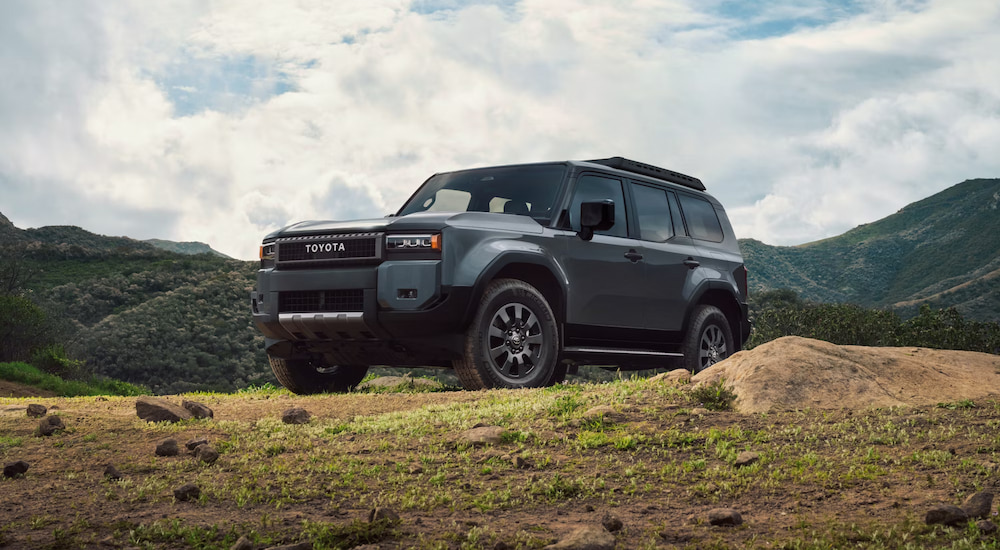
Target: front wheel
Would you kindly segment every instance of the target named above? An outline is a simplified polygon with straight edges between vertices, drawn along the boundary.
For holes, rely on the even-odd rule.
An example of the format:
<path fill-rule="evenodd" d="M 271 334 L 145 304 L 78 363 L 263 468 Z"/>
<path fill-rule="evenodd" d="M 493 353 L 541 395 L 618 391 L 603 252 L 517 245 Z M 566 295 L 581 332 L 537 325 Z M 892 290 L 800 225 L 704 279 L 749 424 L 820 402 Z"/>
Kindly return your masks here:
<path fill-rule="evenodd" d="M 321 359 L 310 359 L 306 358 L 288 359 L 275 357 L 268 355 L 270 366 L 275 376 L 282 385 L 292 392 L 301 395 L 328 392 L 346 392 L 362 381 L 368 371 L 368 366 L 329 366 Z"/>
<path fill-rule="evenodd" d="M 736 351 L 729 322 L 721 310 L 713 306 L 707 305 L 701 305 L 694 310 L 683 345 L 684 367 L 693 374 L 695 374 L 728 357 Z"/>
<path fill-rule="evenodd" d="M 548 386 L 565 379 L 566 366 L 558 362 L 559 345 L 557 325 L 553 312 L 542 294 L 528 283 L 514 279 L 498 279 L 489 284 L 480 300 L 477 312 L 467 332 L 464 355 L 453 363 L 456 374 L 464 387 L 471 390 L 487 388 L 516 388 Z"/>

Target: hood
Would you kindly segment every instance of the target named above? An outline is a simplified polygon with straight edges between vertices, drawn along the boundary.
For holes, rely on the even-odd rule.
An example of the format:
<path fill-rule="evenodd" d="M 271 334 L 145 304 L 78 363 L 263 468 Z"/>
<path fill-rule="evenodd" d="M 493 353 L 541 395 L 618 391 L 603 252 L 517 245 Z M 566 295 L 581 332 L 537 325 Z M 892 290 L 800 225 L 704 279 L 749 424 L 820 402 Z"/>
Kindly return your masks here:
<path fill-rule="evenodd" d="M 346 221 L 305 221 L 290 225 L 266 236 L 264 240 L 293 235 L 312 235 L 328 233 L 383 232 L 391 230 L 406 231 L 438 231 L 447 226 L 488 228 L 513 230 L 530 233 L 540 233 L 543 228 L 535 220 L 527 216 L 495 213 L 471 212 L 422 212 L 399 217 L 392 217 Z"/>

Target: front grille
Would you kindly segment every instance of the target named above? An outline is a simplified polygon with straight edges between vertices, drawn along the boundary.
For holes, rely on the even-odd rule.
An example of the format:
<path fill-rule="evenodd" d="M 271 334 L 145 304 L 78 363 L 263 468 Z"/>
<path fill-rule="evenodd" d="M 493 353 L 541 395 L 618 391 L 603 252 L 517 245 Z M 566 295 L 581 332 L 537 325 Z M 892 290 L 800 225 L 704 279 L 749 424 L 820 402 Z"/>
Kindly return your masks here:
<path fill-rule="evenodd" d="M 324 263 L 351 263 L 381 260 L 382 254 L 382 235 L 378 233 L 360 233 L 356 234 L 334 234 L 299 237 L 290 237 L 277 240 L 276 262 L 280 265 L 291 266 Z"/>
<path fill-rule="evenodd" d="M 280 292 L 279 297 L 279 313 L 304 313 L 327 312 L 362 312 L 364 308 L 364 291 L 360 289 L 344 290 L 298 291 Z"/>

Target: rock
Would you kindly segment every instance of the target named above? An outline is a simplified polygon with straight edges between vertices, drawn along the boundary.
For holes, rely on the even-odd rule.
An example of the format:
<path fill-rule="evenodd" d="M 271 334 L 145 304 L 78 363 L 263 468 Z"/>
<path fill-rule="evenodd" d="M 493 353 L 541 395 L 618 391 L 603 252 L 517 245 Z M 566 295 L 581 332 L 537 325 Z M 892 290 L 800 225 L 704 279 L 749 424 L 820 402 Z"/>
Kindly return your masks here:
<path fill-rule="evenodd" d="M 691 378 L 691 372 L 685 369 L 675 369 L 668 372 L 658 374 L 650 378 L 651 382 L 667 383 L 676 386 L 684 385 L 690 382 Z"/>
<path fill-rule="evenodd" d="M 584 412 L 583 418 L 587 420 L 595 420 L 602 421 L 606 423 L 620 423 L 626 421 L 626 416 L 608 405 L 599 405 L 591 408 Z"/>
<path fill-rule="evenodd" d="M 511 460 L 513 467 L 517 469 L 524 469 L 532 467 L 529 462 L 523 458 L 519 456 L 514 456 Z"/>
<path fill-rule="evenodd" d="M 309 422 L 311 418 L 311 414 L 303 408 L 295 407 L 285 410 L 282 414 L 282 422 L 286 424 L 292 424 L 296 425 L 305 424 Z"/>
<path fill-rule="evenodd" d="M 999 527 L 991 521 L 984 519 L 981 520 L 977 521 L 976 525 L 980 532 L 985 535 L 993 534 L 997 532 Z"/>
<path fill-rule="evenodd" d="M 192 418 L 192 414 L 184 408 L 175 405 L 163 399 L 147 396 L 143 396 L 136 399 L 136 411 L 138 417 L 149 422 L 177 422 L 183 420 L 187 420 Z"/>
<path fill-rule="evenodd" d="M 185 445 L 188 451 L 194 452 L 199 446 L 206 445 L 208 444 L 208 440 L 204 436 L 199 438 L 194 438 L 186 442 Z"/>
<path fill-rule="evenodd" d="M 615 536 L 599 526 L 587 525 L 575 530 L 563 539 L 555 544 L 546 546 L 545 550 L 613 550 L 615 546 Z"/>
<path fill-rule="evenodd" d="M 269 547 L 265 550 L 312 550 L 313 546 L 311 542 L 306 541 L 294 544 L 277 546 Z"/>
<path fill-rule="evenodd" d="M 246 536 L 241 536 L 236 542 L 229 550 L 254 550 L 254 545 Z"/>
<path fill-rule="evenodd" d="M 408 470 L 411 475 L 415 475 L 423 473 L 424 471 L 423 467 L 417 464 L 415 464 L 410 466 L 409 470 Z"/>
<path fill-rule="evenodd" d="M 737 526 L 742 524 L 743 522 L 741 515 L 737 510 L 729 508 L 719 508 L 708 511 L 708 517 L 709 523 L 714 526 Z"/>
<path fill-rule="evenodd" d="M 379 507 L 372 510 L 369 514 L 369 523 L 372 523 L 383 520 L 393 523 L 400 522 L 400 515 L 391 509 Z"/>
<path fill-rule="evenodd" d="M 493 545 L 492 550 L 514 550 L 514 548 L 507 543 L 503 541 L 498 541 Z"/>
<path fill-rule="evenodd" d="M 48 410 L 44 405 L 38 404 L 29 404 L 26 409 L 28 417 L 37 418 L 43 417 L 47 414 Z"/>
<path fill-rule="evenodd" d="M 103 474 L 105 478 L 111 481 L 115 481 L 122 480 L 123 476 L 117 468 L 112 464 L 108 464 L 105 469 Z"/>
<path fill-rule="evenodd" d="M 192 414 L 194 418 L 199 419 L 210 418 L 214 418 L 214 413 L 212 409 L 201 403 L 186 400 L 182 400 L 182 407 Z"/>
<path fill-rule="evenodd" d="M 27 462 L 19 460 L 15 462 L 6 464 L 3 469 L 3 477 L 10 478 L 19 477 L 26 473 L 30 466 Z"/>
<path fill-rule="evenodd" d="M 734 463 L 734 467 L 742 467 L 749 466 L 755 463 L 759 460 L 760 455 L 758 453 L 750 451 L 742 451 L 737 457 Z"/>
<path fill-rule="evenodd" d="M 200 460 L 208 464 L 213 464 L 220 456 L 219 452 L 212 447 L 206 444 L 207 445 L 202 445 L 196 448 L 195 456 Z"/>
<path fill-rule="evenodd" d="M 199 487 L 192 483 L 187 483 L 176 489 L 173 492 L 175 499 L 182 502 L 191 500 L 195 500 L 199 498 L 201 494 Z"/>
<path fill-rule="evenodd" d="M 972 495 L 965 500 L 961 507 L 966 514 L 970 518 L 988 519 L 991 513 L 994 496 L 993 492 L 983 491 Z"/>
<path fill-rule="evenodd" d="M 602 520 L 602 525 L 608 532 L 613 533 L 617 532 L 623 528 L 623 522 L 618 518 L 609 514 L 605 514 Z"/>
<path fill-rule="evenodd" d="M 696 407 L 691 410 L 691 414 L 693 415 L 702 416 L 710 413 L 711 411 L 710 412 L 707 408 L 701 407 Z"/>
<path fill-rule="evenodd" d="M 964 510 L 956 506 L 952 505 L 941 504 L 933 507 L 928 511 L 925 517 L 925 523 L 929 525 L 940 524 L 950 526 L 956 526 L 966 522 L 968 520 L 968 516 Z"/>
<path fill-rule="evenodd" d="M 495 445 L 502 443 L 502 437 L 505 432 L 504 428 L 497 426 L 481 426 L 463 432 L 461 437 L 465 441 L 474 445 Z"/>
<path fill-rule="evenodd" d="M 176 456 L 180 453 L 178 444 L 176 440 L 172 438 L 168 438 L 158 443 L 155 449 L 155 454 L 158 456 L 170 457 L 171 456 Z"/>
<path fill-rule="evenodd" d="M 65 429 L 62 419 L 57 416 L 51 415 L 43 418 L 38 427 L 38 433 L 42 436 L 50 436 L 57 432 Z"/>

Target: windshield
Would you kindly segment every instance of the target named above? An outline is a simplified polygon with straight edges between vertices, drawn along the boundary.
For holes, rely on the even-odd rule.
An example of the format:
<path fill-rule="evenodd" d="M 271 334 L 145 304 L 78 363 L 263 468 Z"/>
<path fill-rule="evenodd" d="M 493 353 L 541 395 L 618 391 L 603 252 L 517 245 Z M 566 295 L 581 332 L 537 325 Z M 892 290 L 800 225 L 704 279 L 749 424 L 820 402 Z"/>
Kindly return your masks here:
<path fill-rule="evenodd" d="M 484 168 L 436 175 L 426 182 L 399 211 L 400 216 L 421 212 L 494 212 L 530 216 L 543 225 L 547 225 L 552 216 L 553 203 L 566 171 L 566 166 L 562 164 L 548 164 Z"/>

